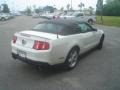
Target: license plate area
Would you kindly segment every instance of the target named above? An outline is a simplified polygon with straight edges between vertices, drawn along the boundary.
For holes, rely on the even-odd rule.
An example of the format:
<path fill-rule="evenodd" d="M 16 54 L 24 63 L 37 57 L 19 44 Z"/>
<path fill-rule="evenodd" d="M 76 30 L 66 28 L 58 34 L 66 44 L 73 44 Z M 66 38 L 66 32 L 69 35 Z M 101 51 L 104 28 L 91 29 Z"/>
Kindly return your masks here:
<path fill-rule="evenodd" d="M 17 50 L 17 54 L 21 57 L 25 58 L 26 56 L 26 52 L 25 52 L 21 50 Z"/>

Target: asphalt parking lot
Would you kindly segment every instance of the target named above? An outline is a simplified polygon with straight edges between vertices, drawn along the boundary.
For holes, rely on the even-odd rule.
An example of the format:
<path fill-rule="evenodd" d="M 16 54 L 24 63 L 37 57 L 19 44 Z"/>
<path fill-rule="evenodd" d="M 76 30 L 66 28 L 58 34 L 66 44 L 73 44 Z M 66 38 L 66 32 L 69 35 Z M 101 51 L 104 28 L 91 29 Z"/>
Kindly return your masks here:
<path fill-rule="evenodd" d="M 59 69 L 58 69 L 54 71 L 44 71 L 38 70 L 35 68 L 18 60 L 13 60 L 11 56 L 11 48 L 10 43 L 12 36 L 15 32 L 23 30 L 32 28 L 33 26 L 44 19 L 34 19 L 31 17 L 24 16 L 20 16 L 15 18 L 8 21 L 2 22 L 0 20 L 0 90 L 120 90 L 120 28 L 115 27 L 111 27 L 98 25 L 94 25 L 96 28 L 104 30 L 106 37 L 103 49 L 99 51 L 100 50 L 93 50 L 88 54 L 82 57 L 77 67 L 74 69 L 70 71 L 66 71 Z"/>

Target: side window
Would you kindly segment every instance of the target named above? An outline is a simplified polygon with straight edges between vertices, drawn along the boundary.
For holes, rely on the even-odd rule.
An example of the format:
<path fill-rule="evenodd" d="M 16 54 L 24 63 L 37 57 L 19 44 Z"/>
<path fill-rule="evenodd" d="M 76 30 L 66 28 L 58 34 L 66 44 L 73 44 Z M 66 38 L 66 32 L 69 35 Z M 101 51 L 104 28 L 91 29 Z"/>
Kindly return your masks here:
<path fill-rule="evenodd" d="M 81 28 L 77 27 L 77 25 L 73 25 L 72 27 L 71 25 L 71 30 L 72 34 L 79 34 L 80 33 L 80 29 Z"/>
<path fill-rule="evenodd" d="M 80 13 L 77 15 L 75 16 L 77 17 L 84 16 L 82 15 L 84 14 Z"/>
<path fill-rule="evenodd" d="M 82 23 L 78 25 L 81 29 L 80 30 L 81 33 L 90 32 L 91 31 L 91 27 L 84 23 Z"/>
<path fill-rule="evenodd" d="M 72 25 L 74 26 L 67 27 L 63 30 L 62 30 L 61 34 L 64 35 L 68 35 L 79 34 L 80 32 L 80 28 L 78 27 L 77 29 L 77 25 Z"/>

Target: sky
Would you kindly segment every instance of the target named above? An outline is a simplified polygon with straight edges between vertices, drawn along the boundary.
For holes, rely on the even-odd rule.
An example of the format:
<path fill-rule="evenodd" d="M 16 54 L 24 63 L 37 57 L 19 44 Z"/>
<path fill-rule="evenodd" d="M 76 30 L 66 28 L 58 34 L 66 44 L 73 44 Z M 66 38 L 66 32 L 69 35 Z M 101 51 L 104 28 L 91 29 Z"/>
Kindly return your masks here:
<path fill-rule="evenodd" d="M 64 7 L 64 9 L 66 9 L 66 5 L 69 4 L 71 4 L 71 0 L 0 0 L 0 5 L 5 2 L 7 3 L 10 9 L 15 11 L 18 10 L 24 10 L 27 6 L 31 6 L 36 5 L 36 7 L 40 7 L 41 6 L 42 7 L 47 5 L 54 6 L 58 9 L 61 9 L 59 8 Z M 94 8 L 96 8 L 97 0 L 72 0 L 72 4 L 73 8 L 74 9 L 78 10 L 79 8 L 78 9 L 78 4 L 81 2 L 85 4 L 85 8 L 89 8 L 87 7 L 92 6 Z"/>

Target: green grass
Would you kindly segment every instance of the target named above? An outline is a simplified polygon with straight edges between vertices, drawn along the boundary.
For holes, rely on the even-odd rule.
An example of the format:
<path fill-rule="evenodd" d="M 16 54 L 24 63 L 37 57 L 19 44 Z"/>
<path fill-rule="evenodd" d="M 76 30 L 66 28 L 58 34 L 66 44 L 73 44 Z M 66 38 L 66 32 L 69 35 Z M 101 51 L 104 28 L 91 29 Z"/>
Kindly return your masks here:
<path fill-rule="evenodd" d="M 103 25 L 113 26 L 117 26 L 120 27 L 120 16 L 103 16 Z M 97 16 L 97 24 L 102 24 L 101 20 L 101 16 Z"/>

